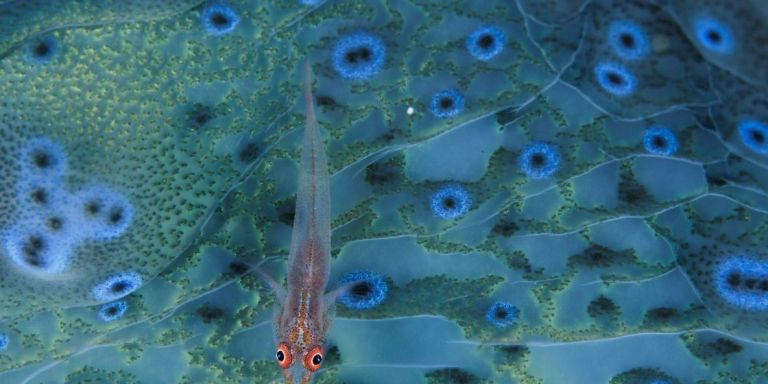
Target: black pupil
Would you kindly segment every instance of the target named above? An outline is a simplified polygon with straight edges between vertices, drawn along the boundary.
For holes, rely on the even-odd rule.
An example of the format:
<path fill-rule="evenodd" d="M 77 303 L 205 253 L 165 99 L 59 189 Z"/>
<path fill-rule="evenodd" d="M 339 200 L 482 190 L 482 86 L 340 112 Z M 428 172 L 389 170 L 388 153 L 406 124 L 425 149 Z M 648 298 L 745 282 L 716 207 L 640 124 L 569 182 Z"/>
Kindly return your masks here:
<path fill-rule="evenodd" d="M 45 56 L 50 52 L 50 48 L 47 43 L 41 42 L 35 46 L 35 54 L 38 56 Z"/>
<path fill-rule="evenodd" d="M 42 238 L 35 236 L 31 236 L 23 245 L 23 251 L 25 255 L 25 259 L 30 265 L 38 267 L 43 264 L 40 253 L 43 249 L 43 242 Z"/>
<path fill-rule="evenodd" d="M 62 225 L 62 220 L 58 217 L 53 217 L 48 220 L 48 225 L 51 229 L 56 230 L 57 230 L 61 229 Z"/>
<path fill-rule="evenodd" d="M 46 192 L 42 189 L 36 189 L 32 192 L 31 196 L 34 201 L 40 204 L 45 204 L 47 201 L 47 197 Z"/>
<path fill-rule="evenodd" d="M 118 207 L 119 208 L 113 208 L 110 213 L 109 219 L 112 224 L 116 224 L 120 222 L 122 219 L 123 215 L 123 211 L 122 209 Z"/>
<path fill-rule="evenodd" d="M 86 204 L 85 208 L 87 213 L 94 215 L 98 213 L 100 211 L 101 207 L 100 203 L 96 201 L 91 201 Z"/>
<path fill-rule="evenodd" d="M 742 287 L 742 286 L 748 290 L 753 290 L 768 291 L 768 279 L 746 278 L 745 280 L 739 273 L 733 272 L 727 278 L 727 283 L 733 288 L 738 288 Z"/>
<path fill-rule="evenodd" d="M 46 168 L 51 165 L 51 160 L 48 154 L 44 152 L 38 152 L 34 154 L 34 161 L 36 166 L 40 168 Z"/>
<path fill-rule="evenodd" d="M 318 354 L 317 354 L 313 356 L 312 362 L 314 365 L 318 365 L 321 364 L 322 360 L 322 356 Z"/>
<path fill-rule="evenodd" d="M 721 36 L 717 31 L 711 30 L 707 32 L 707 38 L 713 42 L 718 43 L 721 41 Z"/>
<path fill-rule="evenodd" d="M 735 273 L 732 274 L 728 276 L 728 284 L 734 287 L 738 286 L 741 282 L 741 277 L 739 274 Z"/>
<path fill-rule="evenodd" d="M 115 315 L 117 312 L 117 308 L 115 307 L 111 307 L 107 310 L 107 314 L 110 315 Z"/>
<path fill-rule="evenodd" d="M 486 49 L 492 46 L 494 42 L 494 40 L 492 36 L 488 35 L 483 35 L 478 41 L 478 45 L 482 48 Z"/>
<path fill-rule="evenodd" d="M 279 350 L 278 352 L 277 350 L 276 356 L 277 360 L 281 362 L 284 361 L 285 357 L 285 355 L 283 351 Z"/>
<path fill-rule="evenodd" d="M 663 137 L 659 136 L 655 136 L 652 141 L 653 145 L 656 147 L 662 148 L 666 146 L 666 141 Z"/>
<path fill-rule="evenodd" d="M 450 98 L 442 98 L 440 101 L 440 107 L 444 109 L 448 109 L 452 107 L 454 104 L 453 100 Z"/>
<path fill-rule="evenodd" d="M 508 314 L 508 312 L 504 309 L 497 309 L 496 313 L 496 317 L 500 319 L 506 318 Z"/>
<path fill-rule="evenodd" d="M 228 24 L 229 22 L 228 18 L 224 15 L 220 13 L 216 13 L 212 15 L 211 20 L 212 21 L 214 25 L 220 26 L 224 26 Z"/>
<path fill-rule="evenodd" d="M 123 281 L 119 281 L 121 282 L 116 282 L 116 283 L 112 285 L 112 291 L 116 293 L 119 293 L 127 289 L 129 284 Z"/>
<path fill-rule="evenodd" d="M 758 143 L 761 144 L 765 142 L 765 136 L 762 132 L 756 131 L 752 131 L 751 134 L 752 138 Z"/>
<path fill-rule="evenodd" d="M 371 293 L 372 289 L 370 283 L 364 281 L 354 285 L 351 290 L 352 295 L 356 297 L 366 297 Z"/>
<path fill-rule="evenodd" d="M 369 48 L 365 47 L 361 47 L 356 49 L 348 51 L 346 55 L 346 60 L 350 63 L 355 64 L 359 62 L 365 62 L 369 61 L 371 56 L 371 52 Z"/>
<path fill-rule="evenodd" d="M 620 37 L 621 43 L 626 47 L 630 48 L 634 47 L 634 38 L 629 34 L 622 34 Z"/>
<path fill-rule="evenodd" d="M 538 167 L 544 165 L 546 161 L 545 157 L 542 154 L 539 153 L 535 154 L 531 157 L 531 161 L 533 165 Z"/>
<path fill-rule="evenodd" d="M 611 82 L 611 83 L 619 85 L 623 83 L 623 79 L 616 73 L 612 72 L 607 75 L 608 80 Z"/>
<path fill-rule="evenodd" d="M 443 206 L 446 208 L 453 208 L 456 206 L 456 202 L 454 198 L 450 197 L 448 197 L 443 200 Z"/>

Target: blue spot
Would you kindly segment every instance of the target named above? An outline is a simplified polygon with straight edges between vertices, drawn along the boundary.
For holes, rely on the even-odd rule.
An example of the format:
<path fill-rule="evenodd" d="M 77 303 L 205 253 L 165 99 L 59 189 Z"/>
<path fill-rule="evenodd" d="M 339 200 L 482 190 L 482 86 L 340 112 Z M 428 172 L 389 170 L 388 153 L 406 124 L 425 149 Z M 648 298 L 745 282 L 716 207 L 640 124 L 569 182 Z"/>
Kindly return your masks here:
<path fill-rule="evenodd" d="M 525 175 L 532 179 L 544 179 L 550 177 L 559 169 L 561 158 L 556 148 L 551 144 L 540 142 L 535 142 L 525 147 L 518 159 L 518 165 Z"/>
<path fill-rule="evenodd" d="M 719 54 L 728 54 L 734 51 L 735 45 L 731 28 L 725 23 L 715 18 L 709 17 L 700 17 L 694 21 L 693 26 L 695 36 L 699 44 L 707 50 Z"/>
<path fill-rule="evenodd" d="M 240 17 L 232 7 L 222 4 L 210 4 L 203 9 L 201 17 L 206 32 L 212 35 L 222 35 L 227 34 L 233 31 L 240 21 Z"/>
<path fill-rule="evenodd" d="M 609 44 L 617 55 L 625 60 L 637 60 L 645 57 L 649 54 L 651 45 L 645 29 L 635 22 L 628 20 L 616 20 L 611 23 L 608 29 L 608 36 Z"/>
<path fill-rule="evenodd" d="M 506 42 L 506 37 L 504 32 L 499 28 L 495 26 L 484 26 L 471 33 L 467 39 L 466 45 L 469 52 L 476 59 L 486 61 L 491 59 L 500 53 L 503 49 Z"/>
<path fill-rule="evenodd" d="M 458 90 L 452 89 L 440 91 L 433 96 L 430 105 L 430 111 L 435 117 L 442 118 L 448 118 L 456 116 L 463 110 L 465 102 L 464 97 Z"/>
<path fill-rule="evenodd" d="M 358 32 L 340 38 L 336 43 L 333 49 L 331 59 L 334 70 L 344 79 L 357 80 L 362 80 L 370 78 L 378 73 L 383 66 L 387 51 L 385 44 L 380 37 L 366 32 Z"/>
<path fill-rule="evenodd" d="M 516 307 L 510 303 L 506 302 L 496 302 L 490 306 L 485 315 L 486 320 L 494 326 L 500 328 L 505 328 L 513 324 L 518 315 L 518 311 Z"/>
<path fill-rule="evenodd" d="M 738 128 L 739 134 L 744 144 L 751 150 L 760 154 L 768 154 L 768 125 L 754 119 L 745 119 L 740 122 Z"/>
<path fill-rule="evenodd" d="M 735 256 L 727 259 L 719 264 L 714 271 L 715 286 L 718 293 L 725 301 L 738 308 L 750 311 L 761 311 L 768 310 L 768 262 L 743 256 Z"/>
<path fill-rule="evenodd" d="M 21 171 L 21 178 L 36 177 L 51 180 L 59 180 L 66 176 L 68 169 L 67 155 L 58 144 L 47 138 L 42 137 L 28 140 L 20 150 L 19 160 Z"/>
<path fill-rule="evenodd" d="M 339 285 L 351 285 L 349 289 L 339 297 L 339 301 L 347 307 L 353 309 L 369 309 L 378 305 L 386 298 L 388 291 L 388 287 L 386 282 L 382 276 L 368 271 L 356 271 L 345 274 L 339 281 Z"/>
<path fill-rule="evenodd" d="M 430 198 L 430 205 L 432 210 L 435 215 L 442 219 L 452 219 L 463 215 L 467 213 L 472 203 L 470 195 L 462 186 L 456 185 L 448 185 L 437 190 Z"/>
<path fill-rule="evenodd" d="M 678 149 L 678 142 L 674 133 L 668 128 L 661 126 L 652 126 L 646 130 L 643 139 L 643 144 L 646 151 L 653 154 L 668 156 L 674 154 Z"/>
<path fill-rule="evenodd" d="M 299 0 L 300 3 L 304 5 L 315 5 L 321 2 L 323 0 Z"/>
<path fill-rule="evenodd" d="M 9 344 L 9 338 L 7 334 L 5 333 L 0 333 L 0 351 L 6 350 Z"/>
<path fill-rule="evenodd" d="M 14 265 L 24 271 L 37 274 L 48 275 L 61 273 L 67 270 L 71 263 L 73 243 L 70 239 L 63 238 L 43 232 L 42 229 L 24 225 L 17 225 L 5 231 L 2 241 L 3 249 Z"/>
<path fill-rule="evenodd" d="M 31 39 L 26 43 L 25 52 L 28 61 L 34 64 L 45 64 L 51 62 L 58 53 L 60 49 L 58 41 L 52 35 L 47 35 Z"/>
<path fill-rule="evenodd" d="M 128 303 L 125 301 L 117 301 L 108 303 L 101 306 L 99 310 L 99 317 L 105 322 L 111 322 L 119 319 L 123 317 L 128 308 Z"/>
<path fill-rule="evenodd" d="M 615 96 L 627 96 L 635 92 L 636 86 L 636 78 L 630 71 L 623 66 L 613 62 L 601 62 L 595 66 L 594 71 L 598 84 L 607 92 Z"/>
<path fill-rule="evenodd" d="M 85 237 L 97 239 L 109 239 L 117 237 L 124 233 L 130 226 L 133 220 L 134 210 L 129 200 L 122 194 L 110 188 L 99 185 L 94 185 L 86 188 L 75 194 L 73 204 L 78 214 L 78 221 Z"/>
<path fill-rule="evenodd" d="M 124 272 L 110 277 L 109 278 L 93 287 L 91 292 L 94 299 L 100 302 L 108 302 L 117 300 L 131 293 L 137 289 L 142 285 L 142 278 L 137 272 Z"/>

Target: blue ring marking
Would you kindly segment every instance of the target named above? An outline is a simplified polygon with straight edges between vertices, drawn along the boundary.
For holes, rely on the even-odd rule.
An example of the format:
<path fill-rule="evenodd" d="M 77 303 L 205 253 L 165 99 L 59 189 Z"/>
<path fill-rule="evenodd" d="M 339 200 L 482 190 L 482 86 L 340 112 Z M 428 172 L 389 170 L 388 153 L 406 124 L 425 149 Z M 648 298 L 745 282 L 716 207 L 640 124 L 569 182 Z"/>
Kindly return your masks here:
<path fill-rule="evenodd" d="M 608 32 L 608 40 L 611 47 L 618 56 L 625 60 L 638 60 L 644 58 L 650 53 L 651 45 L 648 35 L 644 28 L 634 21 L 628 20 L 615 20 L 609 25 Z"/>
<path fill-rule="evenodd" d="M 669 156 L 677 152 L 679 144 L 675 134 L 669 128 L 661 126 L 651 126 L 646 131 L 643 137 L 643 144 L 646 151 L 653 154 Z"/>
<path fill-rule="evenodd" d="M 448 185 L 442 187 L 433 193 L 430 198 L 430 206 L 433 213 L 439 218 L 448 220 L 462 216 L 468 212 L 472 202 L 471 197 L 465 188 L 459 185 Z"/>
<path fill-rule="evenodd" d="M 365 32 L 356 32 L 342 37 L 337 41 L 332 50 L 331 59 L 332 65 L 334 69 L 342 78 L 350 80 L 363 80 L 371 78 L 379 72 L 383 66 L 387 52 L 387 49 L 382 39 L 375 35 Z"/>
<path fill-rule="evenodd" d="M 488 309 L 485 315 L 486 320 L 495 327 L 504 328 L 508 327 L 514 323 L 518 316 L 518 309 L 509 302 L 500 301 L 491 305 Z"/>
<path fill-rule="evenodd" d="M 227 34 L 233 31 L 240 21 L 240 17 L 236 11 L 230 6 L 222 4 L 210 4 L 203 9 L 201 16 L 203 25 L 207 33 L 216 36 Z"/>
<path fill-rule="evenodd" d="M 471 33 L 467 38 L 466 45 L 469 52 L 476 60 L 487 61 L 501 53 L 506 43 L 506 35 L 498 26 L 488 25 L 479 28 Z"/>
<path fill-rule="evenodd" d="M 636 77 L 625 67 L 614 62 L 599 62 L 594 69 L 594 74 L 599 85 L 606 91 L 612 95 L 622 97 L 630 95 L 634 93 L 636 89 L 637 83 Z"/>
<path fill-rule="evenodd" d="M 142 277 L 136 272 L 131 271 L 129 272 L 124 272 L 111 276 L 104 281 L 94 286 L 91 291 L 93 298 L 100 302 L 108 302 L 117 300 L 137 290 L 142 284 Z"/>
<path fill-rule="evenodd" d="M 768 125 L 755 119 L 743 119 L 738 126 L 739 136 L 746 147 L 755 152 L 763 155 L 768 154 Z"/>
<path fill-rule="evenodd" d="M 388 285 L 382 276 L 369 271 L 356 271 L 345 274 L 339 281 L 339 285 L 343 286 L 353 283 L 361 283 L 365 284 L 363 292 L 356 293 L 355 288 L 357 284 L 352 284 L 352 287 L 339 296 L 339 301 L 347 307 L 351 309 L 357 309 L 361 310 L 373 308 L 383 302 L 387 295 L 388 291 Z"/>
<path fill-rule="evenodd" d="M 128 303 L 124 300 L 103 304 L 98 313 L 101 320 L 105 322 L 111 322 L 119 319 L 123 317 L 128 308 Z"/>
<path fill-rule="evenodd" d="M 708 51 L 719 54 L 729 54 L 733 52 L 735 48 L 735 41 L 730 26 L 716 18 L 710 17 L 700 17 L 694 20 L 693 25 L 694 34 L 699 44 Z"/>
<path fill-rule="evenodd" d="M 536 180 L 548 178 L 557 172 L 561 163 L 561 157 L 555 146 L 551 144 L 542 142 L 535 142 L 526 146 L 521 153 L 518 159 L 518 165 L 522 172 L 528 177 Z"/>

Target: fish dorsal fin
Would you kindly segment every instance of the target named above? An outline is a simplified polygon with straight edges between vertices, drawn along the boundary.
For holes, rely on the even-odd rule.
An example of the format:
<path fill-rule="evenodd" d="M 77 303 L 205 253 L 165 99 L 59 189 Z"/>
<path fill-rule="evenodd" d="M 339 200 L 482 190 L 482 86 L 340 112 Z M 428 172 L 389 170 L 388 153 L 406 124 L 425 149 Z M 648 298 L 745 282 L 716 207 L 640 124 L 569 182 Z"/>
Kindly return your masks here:
<path fill-rule="evenodd" d="M 295 266 L 294 260 L 303 247 L 309 245 L 318 252 L 330 253 L 330 181 L 324 144 L 320 132 L 315 113 L 314 100 L 311 87 L 312 83 L 311 67 L 308 62 L 305 66 L 305 85 L 306 119 L 299 172 L 299 179 L 291 247 L 288 266 Z M 326 273 L 329 266 L 325 265 Z"/>

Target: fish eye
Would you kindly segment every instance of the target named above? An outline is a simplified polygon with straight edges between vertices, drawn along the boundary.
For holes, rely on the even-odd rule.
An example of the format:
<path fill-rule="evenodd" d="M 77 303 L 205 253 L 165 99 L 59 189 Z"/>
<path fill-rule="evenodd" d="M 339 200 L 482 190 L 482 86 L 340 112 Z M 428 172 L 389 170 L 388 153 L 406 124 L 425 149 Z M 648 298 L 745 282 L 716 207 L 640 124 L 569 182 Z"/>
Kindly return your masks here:
<path fill-rule="evenodd" d="M 278 346 L 275 356 L 278 363 L 281 368 L 285 369 L 289 368 L 292 364 L 292 356 L 289 348 L 287 344 L 282 341 Z"/>
<path fill-rule="evenodd" d="M 309 352 L 305 355 L 304 362 L 305 367 L 310 371 L 314 372 L 320 368 L 323 361 L 323 352 L 322 347 L 318 346 L 314 346 L 316 347 L 311 348 Z"/>

